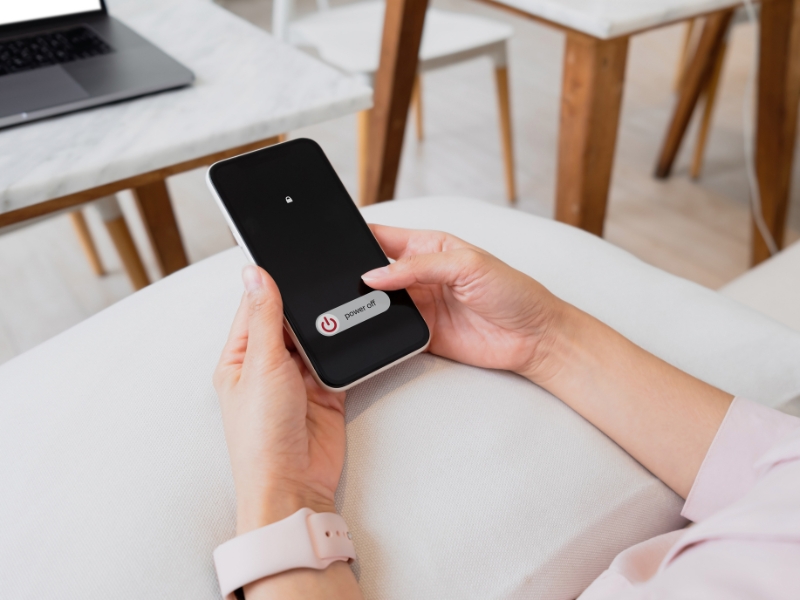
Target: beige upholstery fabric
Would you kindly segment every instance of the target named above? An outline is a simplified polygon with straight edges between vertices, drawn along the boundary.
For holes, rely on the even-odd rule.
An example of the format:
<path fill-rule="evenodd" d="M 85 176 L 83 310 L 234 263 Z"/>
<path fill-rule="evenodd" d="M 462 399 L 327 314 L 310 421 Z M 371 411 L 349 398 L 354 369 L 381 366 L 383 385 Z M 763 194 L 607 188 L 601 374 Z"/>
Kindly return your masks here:
<path fill-rule="evenodd" d="M 720 293 L 756 310 L 800 332 L 800 241 L 799 241 L 721 288 Z"/>
<path fill-rule="evenodd" d="M 234 499 L 217 402 L 209 380 L 240 296 L 241 251 L 233 249 L 182 271 L 138 293 L 0 368 L 0 587 L 3 597 L 96 600 L 158 598 L 218 599 L 211 549 L 233 535 Z M 652 535 L 682 526 L 680 499 L 600 433 L 550 395 L 512 374 L 477 370 L 425 354 L 352 390 L 347 403 L 348 455 L 337 502 L 353 533 L 360 557 L 355 567 L 368 598 L 574 598 L 623 548 Z M 484 247 L 666 359 L 715 384 L 766 403 L 778 404 L 800 393 L 800 335 L 721 296 L 653 269 L 597 238 L 544 219 L 466 199 L 423 199 L 388 203 L 365 210 L 367 219 L 396 225 L 446 229 Z"/>

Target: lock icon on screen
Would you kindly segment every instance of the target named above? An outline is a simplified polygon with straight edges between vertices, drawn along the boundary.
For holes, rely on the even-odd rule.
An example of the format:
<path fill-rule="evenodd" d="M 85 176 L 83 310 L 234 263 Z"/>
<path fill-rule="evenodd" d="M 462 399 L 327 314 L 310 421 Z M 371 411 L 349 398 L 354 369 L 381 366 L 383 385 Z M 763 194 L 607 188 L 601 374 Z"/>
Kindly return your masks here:
<path fill-rule="evenodd" d="M 290 196 L 286 196 L 285 200 L 286 200 L 287 203 L 292 203 L 293 201 L 293 200 Z"/>

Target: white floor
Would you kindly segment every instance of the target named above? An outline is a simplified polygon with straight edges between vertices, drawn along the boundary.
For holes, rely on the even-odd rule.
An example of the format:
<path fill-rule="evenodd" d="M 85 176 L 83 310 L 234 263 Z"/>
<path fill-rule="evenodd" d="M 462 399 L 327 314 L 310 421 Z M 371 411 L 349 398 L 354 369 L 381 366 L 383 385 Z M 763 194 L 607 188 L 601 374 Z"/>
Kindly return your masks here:
<path fill-rule="evenodd" d="M 690 180 L 687 173 L 691 144 L 683 149 L 672 178 L 664 183 L 650 177 L 673 102 L 671 84 L 683 33 L 679 25 L 637 36 L 632 42 L 606 234 L 607 239 L 655 265 L 715 289 L 746 271 L 749 242 L 748 191 L 744 168 L 742 106 L 746 78 L 753 64 L 754 36 L 748 25 L 734 30 L 724 71 L 703 177 L 698 183 Z M 64 215 L 0 237 L 0 363 L 56 334 L 129 294 L 131 290 L 100 221 L 88 211 L 109 274 L 95 278 L 84 259 L 67 219 Z M 424 82 L 426 140 L 418 144 L 411 128 L 406 138 L 397 196 L 465 195 L 505 204 L 493 77 L 489 62 L 480 60 L 426 75 Z M 487 15 L 512 23 L 516 32 L 511 44 L 510 68 L 520 210 L 544 216 L 552 216 L 563 35 L 549 28 L 467 0 L 434 0 L 435 6 Z M 234 244 L 204 185 L 201 171 L 173 178 L 169 183 L 191 262 L 200 260 Z M 355 117 L 349 117 L 292 133 L 320 141 L 349 190 L 355 195 Z M 223 0 L 221 4 L 265 27 L 269 25 L 269 0 Z M 129 197 L 122 200 L 143 255 L 154 279 L 157 273 Z M 795 184 L 790 215 L 789 241 L 800 238 L 800 192 Z M 304 0 L 299 11 L 310 10 L 313 4 Z"/>

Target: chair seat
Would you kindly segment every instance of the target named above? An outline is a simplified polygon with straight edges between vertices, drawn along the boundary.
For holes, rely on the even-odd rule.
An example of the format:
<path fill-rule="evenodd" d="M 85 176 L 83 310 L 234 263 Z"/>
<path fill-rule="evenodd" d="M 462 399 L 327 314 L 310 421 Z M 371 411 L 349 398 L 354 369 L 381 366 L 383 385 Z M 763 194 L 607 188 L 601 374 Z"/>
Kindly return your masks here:
<path fill-rule="evenodd" d="M 0 367 L 0 570 L 4 597 L 138 600 L 145 598 L 220 599 L 210 552 L 234 533 L 235 498 L 220 416 L 211 376 L 241 296 L 242 252 L 232 249 L 169 276 Z M 367 599 L 572 599 L 607 566 L 617 552 L 639 541 L 682 526 L 680 499 L 620 448 L 550 394 L 514 374 L 472 368 L 426 354 L 411 359 L 349 391 L 347 402 L 347 458 L 336 502 L 353 533 L 359 557 L 354 566 Z M 800 335 L 716 293 L 653 268 L 599 238 L 553 221 L 461 197 L 387 202 L 363 210 L 369 222 L 447 230 L 487 249 L 659 356 L 710 383 L 774 406 L 800 393 Z"/>
<path fill-rule="evenodd" d="M 290 41 L 295 44 L 314 48 L 325 61 L 343 70 L 353 73 L 373 74 L 378 68 L 385 4 L 380 1 L 367 1 L 315 13 L 292 23 L 289 30 Z M 425 68 L 426 63 L 456 56 L 500 43 L 510 38 L 513 32 L 511 27 L 502 23 L 476 16 L 449 12 L 431 8 L 427 13 L 420 53 L 421 69 Z"/>

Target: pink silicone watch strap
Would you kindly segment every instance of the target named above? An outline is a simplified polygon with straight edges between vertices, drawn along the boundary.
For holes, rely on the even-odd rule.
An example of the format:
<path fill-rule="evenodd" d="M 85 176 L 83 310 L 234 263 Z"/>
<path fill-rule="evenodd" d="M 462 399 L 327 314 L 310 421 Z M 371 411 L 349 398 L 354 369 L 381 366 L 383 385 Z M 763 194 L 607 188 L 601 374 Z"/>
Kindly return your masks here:
<path fill-rule="evenodd" d="M 333 562 L 355 559 L 355 551 L 347 526 L 342 517 L 334 513 L 317 513 L 305 507 L 285 519 L 234 538 L 216 548 L 213 554 L 218 578 L 223 597 L 233 598 L 233 592 L 237 589 L 262 578 L 296 568 L 324 569 Z"/>

